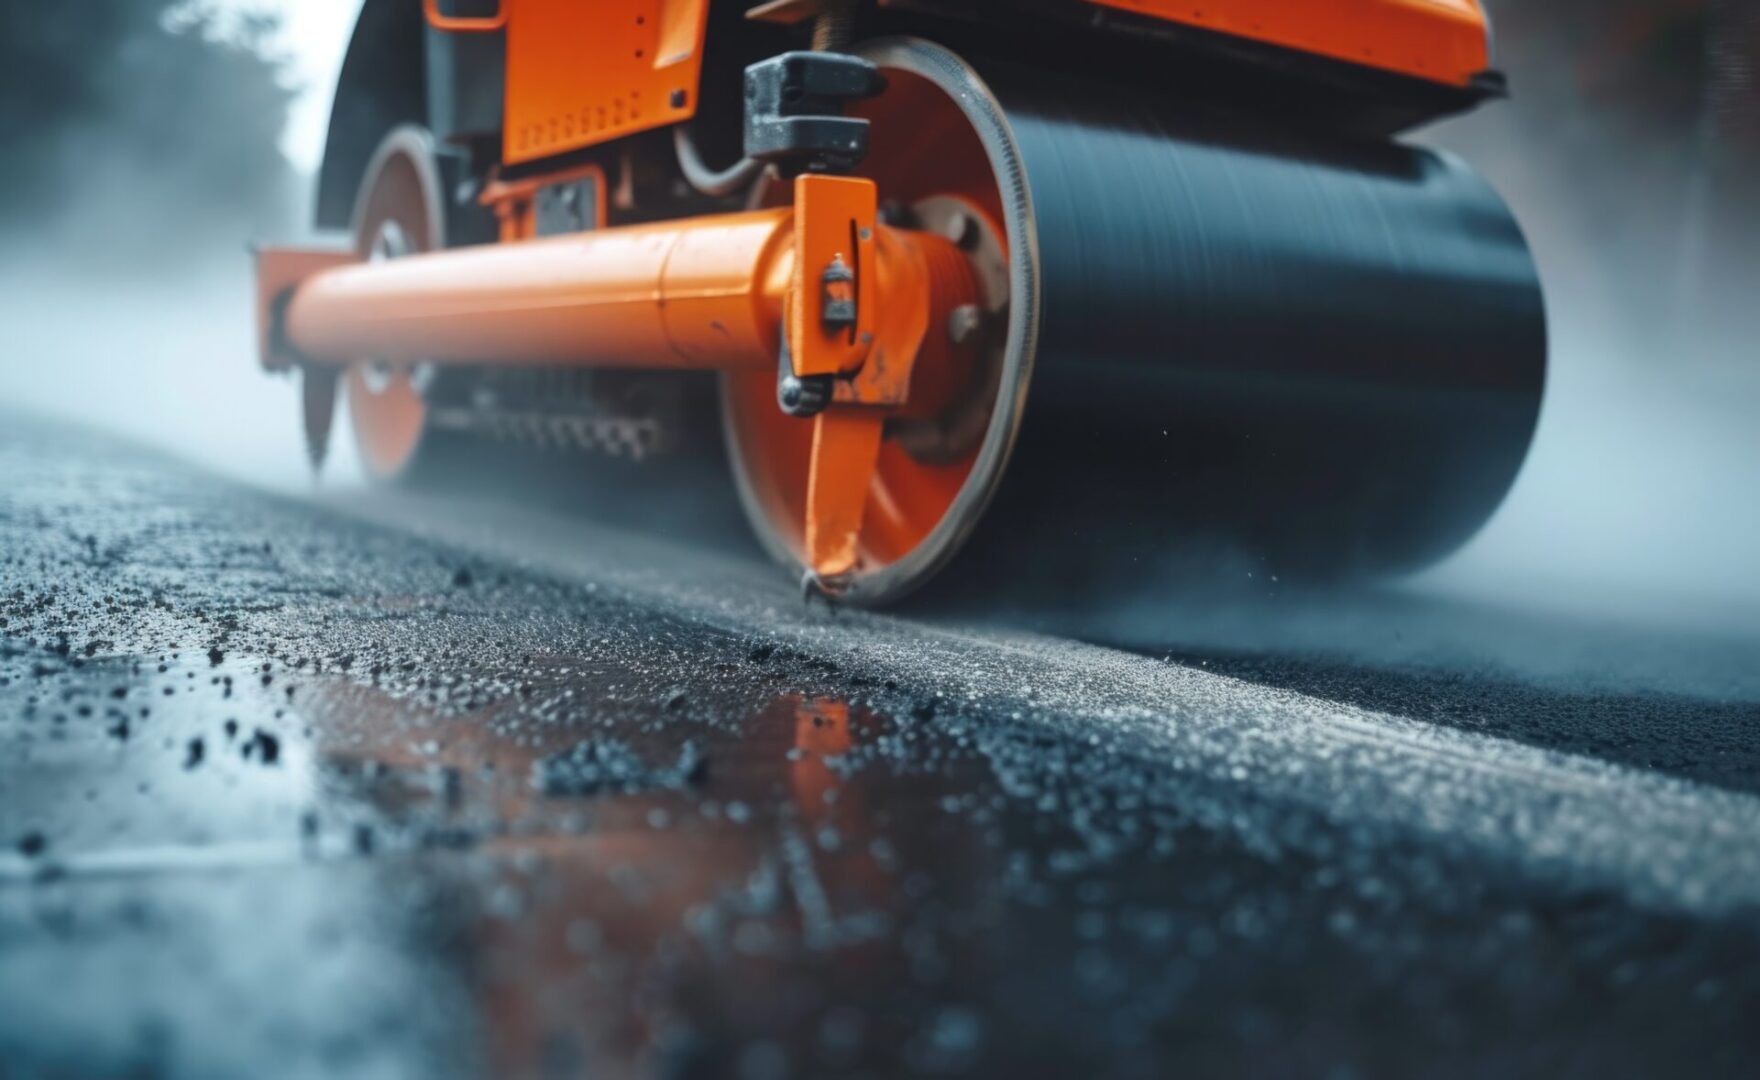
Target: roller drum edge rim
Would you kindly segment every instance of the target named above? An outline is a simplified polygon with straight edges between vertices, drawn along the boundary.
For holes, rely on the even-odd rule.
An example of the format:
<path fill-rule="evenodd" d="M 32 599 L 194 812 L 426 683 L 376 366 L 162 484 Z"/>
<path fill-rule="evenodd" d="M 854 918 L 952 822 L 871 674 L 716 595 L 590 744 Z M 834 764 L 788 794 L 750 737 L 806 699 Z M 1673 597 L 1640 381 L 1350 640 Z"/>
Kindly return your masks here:
<path fill-rule="evenodd" d="M 1020 431 L 1037 350 L 1041 308 L 1038 239 L 1026 172 L 1003 108 L 972 66 L 943 46 L 915 38 L 891 37 L 865 42 L 852 51 L 884 69 L 902 70 L 923 76 L 947 92 L 973 127 L 989 159 L 1003 207 L 1009 252 L 1010 304 L 1000 390 L 970 475 L 943 518 L 924 541 L 904 557 L 885 566 L 857 573 L 839 599 L 862 606 L 877 606 L 901 600 L 935 576 L 966 544 L 1000 486 Z M 722 425 L 739 500 L 761 545 L 776 562 L 798 570 L 802 560 L 775 530 L 745 471 L 730 399 L 723 393 Z"/>
<path fill-rule="evenodd" d="M 405 123 L 391 128 L 381 140 L 362 175 L 351 217 L 350 231 L 359 249 L 371 223 L 367 219 L 374 187 L 393 156 L 401 155 L 410 161 L 422 190 L 424 204 L 422 215 L 431 250 L 446 248 L 446 227 L 443 209 L 443 187 L 436 159 L 438 145 L 430 130 L 417 124 Z"/>
<path fill-rule="evenodd" d="M 367 360 L 349 364 L 343 379 L 345 402 L 361 468 L 373 484 L 418 485 L 447 472 L 462 443 L 458 438 L 434 428 L 409 371 L 369 373 Z M 350 224 L 356 252 L 369 259 L 388 222 L 407 240 L 407 252 L 440 251 L 448 246 L 443 184 L 437 160 L 438 145 L 432 133 L 422 125 L 403 123 L 386 131 L 362 175 Z M 399 164 L 407 165 L 408 172 L 399 176 Z M 413 434 L 398 431 L 414 424 Z"/>

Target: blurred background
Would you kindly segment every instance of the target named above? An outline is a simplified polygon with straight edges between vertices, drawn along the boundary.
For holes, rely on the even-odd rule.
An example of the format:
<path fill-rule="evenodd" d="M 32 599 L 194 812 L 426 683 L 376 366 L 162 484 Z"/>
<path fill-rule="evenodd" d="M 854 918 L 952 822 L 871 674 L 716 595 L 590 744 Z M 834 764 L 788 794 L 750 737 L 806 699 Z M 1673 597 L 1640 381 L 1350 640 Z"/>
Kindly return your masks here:
<path fill-rule="evenodd" d="M 1491 0 L 1499 65 L 1510 77 L 1512 100 L 1413 136 L 1464 154 L 1500 187 L 1530 235 L 1547 286 L 1554 360 L 1536 448 L 1509 502 L 1474 544 L 1409 588 L 1673 620 L 1753 623 L 1760 608 L 1760 347 L 1760 85 L 1760 5 L 1750 0 Z M 81 0 L 18 6 L 0 43 L 0 191 L 0 403 L 121 431 L 263 485 L 306 488 L 293 384 L 264 378 L 252 364 L 248 241 L 305 236 L 331 94 L 358 0 Z M 345 438 L 326 483 L 352 483 Z"/>
<path fill-rule="evenodd" d="M 0 401 L 121 431 L 257 481 L 289 486 L 306 480 L 289 382 L 264 379 L 248 362 L 252 293 L 248 243 L 304 236 L 309 226 L 311 181 L 322 155 L 332 89 L 359 5 L 358 0 L 214 2 L 179 0 L 78 0 L 74 3 L 30 4 L 8 14 L 8 32 L 0 38 L 0 128 L 6 139 L 0 205 L 0 302 L 12 346 L 0 363 Z"/>

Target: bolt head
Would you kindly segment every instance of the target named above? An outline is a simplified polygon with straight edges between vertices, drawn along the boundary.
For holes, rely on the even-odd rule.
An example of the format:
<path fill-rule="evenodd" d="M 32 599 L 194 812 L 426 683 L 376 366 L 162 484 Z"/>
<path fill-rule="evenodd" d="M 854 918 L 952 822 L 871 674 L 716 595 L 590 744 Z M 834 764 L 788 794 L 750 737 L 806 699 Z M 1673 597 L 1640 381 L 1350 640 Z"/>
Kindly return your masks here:
<path fill-rule="evenodd" d="M 977 240 L 977 225 L 968 213 L 955 213 L 947 219 L 944 225 L 944 234 L 951 242 L 963 248 L 967 247 Z"/>
<path fill-rule="evenodd" d="M 970 341 L 982 326 L 983 316 L 977 305 L 968 303 L 956 307 L 949 314 L 947 328 L 948 336 L 954 345 L 963 345 Z"/>

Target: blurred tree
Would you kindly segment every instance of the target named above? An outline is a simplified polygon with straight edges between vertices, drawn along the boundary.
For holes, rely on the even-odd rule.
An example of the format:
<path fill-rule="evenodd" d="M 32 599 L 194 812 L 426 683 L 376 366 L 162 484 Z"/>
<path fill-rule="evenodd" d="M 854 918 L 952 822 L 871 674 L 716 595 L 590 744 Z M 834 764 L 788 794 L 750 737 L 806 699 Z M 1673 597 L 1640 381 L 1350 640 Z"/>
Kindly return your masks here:
<path fill-rule="evenodd" d="M 277 146 L 292 93 L 281 81 L 281 65 L 261 48 L 277 24 L 261 15 L 238 20 L 223 37 L 206 9 L 173 0 L 36 0 L 8 5 L 4 32 L 0 32 L 0 140 L 4 140 L 0 220 L 12 228 L 71 227 L 124 242 L 237 237 L 281 225 L 287 219 L 293 177 Z"/>

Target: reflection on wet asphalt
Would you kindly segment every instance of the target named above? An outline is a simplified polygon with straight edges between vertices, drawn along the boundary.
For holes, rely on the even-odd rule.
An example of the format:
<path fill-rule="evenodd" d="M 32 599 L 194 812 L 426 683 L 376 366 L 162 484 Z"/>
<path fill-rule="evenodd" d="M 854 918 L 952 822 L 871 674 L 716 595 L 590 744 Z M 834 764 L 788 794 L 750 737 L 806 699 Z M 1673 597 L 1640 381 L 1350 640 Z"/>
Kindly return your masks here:
<path fill-rule="evenodd" d="M 1655 762 L 1618 740 L 1644 745 L 1654 701 L 1615 694 L 1570 706 L 1615 717 L 1607 743 L 1548 741 L 1475 719 L 1472 689 L 1309 661 L 1192 652 L 1188 666 L 1065 642 L 804 608 L 761 575 L 709 562 L 713 588 L 564 573 L 259 494 L 68 432 L 19 422 L 0 437 L 0 1059 L 3 1073 L 621 1076 L 1006 1075 L 1640 1073 L 1674 1069 L 1749 1075 L 1760 1047 L 1760 809 L 1755 806 L 1756 715 L 1752 700 L 1662 702 L 1661 728 L 1706 730 Z M 1492 695 L 1557 708 L 1552 692 L 1515 680 Z"/>

